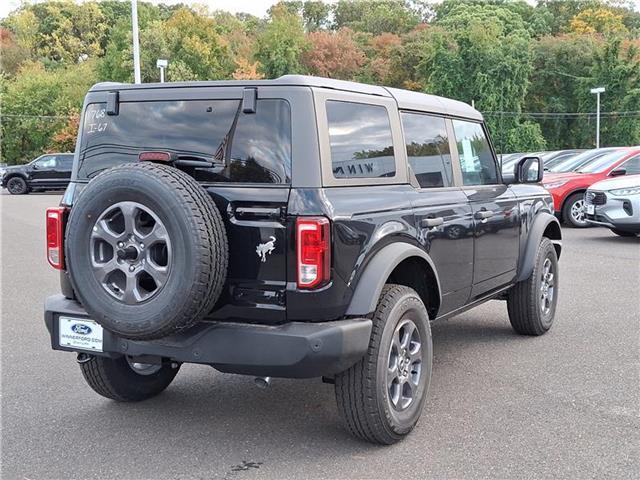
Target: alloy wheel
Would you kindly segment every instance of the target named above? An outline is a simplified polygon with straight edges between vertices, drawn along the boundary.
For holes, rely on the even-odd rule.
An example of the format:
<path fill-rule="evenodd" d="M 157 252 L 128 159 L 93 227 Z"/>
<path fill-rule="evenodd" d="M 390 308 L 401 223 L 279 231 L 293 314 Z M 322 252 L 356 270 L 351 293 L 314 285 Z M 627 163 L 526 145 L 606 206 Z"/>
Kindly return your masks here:
<path fill-rule="evenodd" d="M 570 214 L 573 220 L 578 224 L 582 225 L 586 224 L 585 215 L 585 203 L 583 199 L 581 199 L 576 201 L 571 205 Z"/>
<path fill-rule="evenodd" d="M 555 291 L 555 277 L 552 260 L 547 257 L 543 264 L 541 277 L 540 296 L 540 305 L 541 313 L 546 316 L 550 313 L 553 303 Z"/>
<path fill-rule="evenodd" d="M 90 254 L 93 273 L 95 278 L 110 295 L 128 305 L 135 305 L 151 299 L 163 288 L 169 277 L 171 266 L 171 242 L 165 226 L 156 214 L 149 208 L 137 202 L 123 201 L 108 207 L 98 218 L 93 227 L 90 242 Z"/>
<path fill-rule="evenodd" d="M 407 409 L 417 399 L 418 391 L 422 377 L 422 360 L 423 353 L 421 336 L 418 328 L 413 320 L 404 318 L 398 325 L 394 331 L 388 357 L 387 380 L 387 391 L 391 405 L 395 410 L 400 411 Z"/>

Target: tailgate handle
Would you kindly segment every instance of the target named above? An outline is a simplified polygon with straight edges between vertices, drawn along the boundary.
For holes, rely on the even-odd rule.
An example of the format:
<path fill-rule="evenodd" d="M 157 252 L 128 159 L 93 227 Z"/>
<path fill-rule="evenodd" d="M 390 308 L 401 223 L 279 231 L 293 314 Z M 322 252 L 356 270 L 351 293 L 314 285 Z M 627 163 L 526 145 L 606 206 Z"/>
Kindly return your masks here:
<path fill-rule="evenodd" d="M 276 217 L 281 217 L 282 212 L 280 207 L 236 207 L 235 210 L 235 214 L 240 216 L 245 215 L 254 215 Z"/>

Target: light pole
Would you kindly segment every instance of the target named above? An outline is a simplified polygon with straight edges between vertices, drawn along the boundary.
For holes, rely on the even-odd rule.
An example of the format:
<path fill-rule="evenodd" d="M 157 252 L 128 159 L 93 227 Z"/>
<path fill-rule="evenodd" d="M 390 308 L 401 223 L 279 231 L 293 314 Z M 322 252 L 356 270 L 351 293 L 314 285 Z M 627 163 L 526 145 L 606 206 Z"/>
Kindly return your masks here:
<path fill-rule="evenodd" d="M 133 39 L 134 75 L 134 80 L 137 84 L 141 83 L 140 63 L 139 40 L 138 25 L 137 4 L 137 0 L 131 0 L 132 33 Z"/>
<path fill-rule="evenodd" d="M 606 91 L 604 87 L 598 87 L 590 89 L 590 93 L 597 95 L 597 105 L 596 128 L 596 148 L 600 148 L 600 94 Z"/>
<path fill-rule="evenodd" d="M 157 59 L 157 61 L 156 65 L 159 70 L 160 68 L 160 82 L 164 84 L 164 72 L 168 65 L 168 61 L 165 59 Z"/>

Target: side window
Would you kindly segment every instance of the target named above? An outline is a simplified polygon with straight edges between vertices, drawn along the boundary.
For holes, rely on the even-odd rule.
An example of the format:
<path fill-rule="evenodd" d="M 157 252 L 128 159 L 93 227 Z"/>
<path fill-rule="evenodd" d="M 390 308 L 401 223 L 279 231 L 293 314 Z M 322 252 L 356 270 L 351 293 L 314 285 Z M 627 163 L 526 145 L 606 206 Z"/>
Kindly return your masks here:
<path fill-rule="evenodd" d="M 453 180 L 451 157 L 445 121 L 443 118 L 423 114 L 403 112 L 401 116 L 409 164 L 421 188 L 444 187 L 452 186 Z"/>
<path fill-rule="evenodd" d="M 640 154 L 628 160 L 622 164 L 619 168 L 626 170 L 626 175 L 631 175 L 640 174 Z"/>
<path fill-rule="evenodd" d="M 339 101 L 327 101 L 326 105 L 329 131 L 333 176 L 337 178 L 368 178 L 391 177 L 395 176 L 396 170 L 392 136 L 387 109 L 381 106 Z"/>
<path fill-rule="evenodd" d="M 482 128 L 482 124 L 464 121 L 453 120 L 453 125 L 454 129 L 464 185 L 477 185 L 494 184 L 498 183 L 496 164 L 486 136 Z"/>
<path fill-rule="evenodd" d="M 275 99 L 259 99 L 256 105 L 256 113 L 248 114 L 240 112 L 232 141 L 227 176 L 230 182 L 257 183 L 272 183 L 281 184 L 290 182 L 291 172 L 291 119 L 289 103 L 283 100 Z"/>
<path fill-rule="evenodd" d="M 63 155 L 57 157 L 58 161 L 58 167 L 65 170 L 71 170 L 72 168 L 73 160 L 73 156 L 69 155 Z"/>
<path fill-rule="evenodd" d="M 37 167 L 40 169 L 47 169 L 54 168 L 56 165 L 56 157 L 54 156 L 49 155 L 42 158 L 36 162 Z"/>

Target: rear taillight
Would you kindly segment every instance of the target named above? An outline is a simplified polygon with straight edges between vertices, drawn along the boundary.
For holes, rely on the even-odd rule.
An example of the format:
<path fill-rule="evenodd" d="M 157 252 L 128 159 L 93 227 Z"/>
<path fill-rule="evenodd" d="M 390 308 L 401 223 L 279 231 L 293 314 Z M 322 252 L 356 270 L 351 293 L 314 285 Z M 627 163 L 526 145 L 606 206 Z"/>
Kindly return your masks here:
<path fill-rule="evenodd" d="M 60 269 L 64 269 L 64 252 L 63 248 L 64 230 L 64 224 L 67 207 L 53 207 L 46 210 L 46 226 L 47 248 L 47 260 L 53 268 Z"/>
<path fill-rule="evenodd" d="M 329 220 L 324 217 L 301 217 L 297 219 L 296 226 L 297 280 L 298 288 L 308 289 L 317 287 L 329 281 L 330 277 L 331 255 L 330 228 Z"/>

